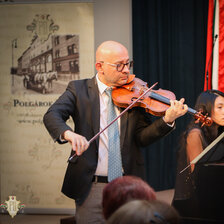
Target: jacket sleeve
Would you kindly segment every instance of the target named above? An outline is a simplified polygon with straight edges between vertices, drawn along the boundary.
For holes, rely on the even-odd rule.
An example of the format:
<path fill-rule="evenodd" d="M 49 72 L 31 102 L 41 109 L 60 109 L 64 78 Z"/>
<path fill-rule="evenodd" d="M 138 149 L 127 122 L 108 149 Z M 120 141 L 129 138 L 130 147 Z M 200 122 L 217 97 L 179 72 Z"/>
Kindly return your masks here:
<path fill-rule="evenodd" d="M 141 114 L 138 123 L 135 136 L 136 136 L 138 144 L 142 147 L 144 147 L 150 144 L 154 143 L 154 142 L 170 133 L 174 128 L 175 130 L 175 124 L 173 127 L 165 123 L 162 117 L 158 119 L 157 119 L 153 122 L 152 123 L 149 117 L 151 116 L 146 114 L 143 114 L 145 113 Z"/>
<path fill-rule="evenodd" d="M 73 131 L 71 127 L 66 124 L 66 122 L 69 118 L 71 115 L 75 113 L 75 101 L 76 103 L 74 92 L 70 91 L 72 84 L 73 86 L 72 82 L 70 82 L 67 89 L 66 90 L 55 102 L 48 110 L 45 114 L 43 118 L 43 121 L 46 128 L 53 139 L 55 141 L 62 144 L 62 143 L 66 143 L 68 141 L 61 141 L 61 135 L 64 131 L 69 130 Z"/>

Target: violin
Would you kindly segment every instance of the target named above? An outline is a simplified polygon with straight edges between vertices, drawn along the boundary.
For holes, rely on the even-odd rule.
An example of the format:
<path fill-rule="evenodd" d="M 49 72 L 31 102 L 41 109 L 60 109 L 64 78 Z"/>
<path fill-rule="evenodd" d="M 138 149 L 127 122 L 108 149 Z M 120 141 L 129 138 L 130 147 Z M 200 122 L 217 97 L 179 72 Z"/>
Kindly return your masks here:
<path fill-rule="evenodd" d="M 156 116 L 164 116 L 166 111 L 170 105 L 170 100 L 175 100 L 176 98 L 175 94 L 167 90 L 160 89 L 156 90 L 151 90 L 137 101 L 132 107 L 141 107 L 145 109 L 149 113 Z M 135 75 L 129 75 L 129 79 L 125 85 L 116 87 L 112 91 L 112 98 L 115 105 L 119 107 L 125 108 L 132 103 L 136 99 L 149 89 L 147 83 L 138 78 L 135 77 Z M 188 111 L 187 112 L 194 116 L 197 122 L 201 122 L 203 127 L 205 125 L 210 127 L 212 123 L 212 119 L 206 115 L 203 115 L 199 110 L 199 112 L 193 109 L 188 107 Z"/>
<path fill-rule="evenodd" d="M 129 109 L 133 107 L 139 106 L 145 108 L 146 111 L 156 116 L 163 116 L 168 108 L 170 104 L 170 100 L 176 100 L 175 94 L 167 90 L 160 89 L 158 90 L 153 90 L 154 86 L 158 83 L 153 84 L 149 89 L 147 83 L 138 78 L 135 77 L 135 75 L 129 75 L 128 82 L 124 85 L 113 88 L 112 93 L 112 97 L 114 104 L 125 109 L 109 124 L 88 141 L 89 145 L 92 142 L 103 132 L 112 124 L 118 119 Z M 202 115 L 202 113 L 192 109 L 188 107 L 188 112 L 194 116 L 197 122 L 201 122 L 203 127 L 205 125 L 210 126 L 213 122 L 211 118 L 206 115 Z M 75 153 L 67 160 L 71 161 L 76 155 Z"/>

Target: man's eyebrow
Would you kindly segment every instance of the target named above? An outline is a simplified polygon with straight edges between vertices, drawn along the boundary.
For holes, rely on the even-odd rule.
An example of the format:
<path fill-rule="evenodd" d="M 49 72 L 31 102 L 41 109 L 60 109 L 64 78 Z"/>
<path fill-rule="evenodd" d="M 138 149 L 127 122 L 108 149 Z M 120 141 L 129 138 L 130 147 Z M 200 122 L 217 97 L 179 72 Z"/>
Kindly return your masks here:
<path fill-rule="evenodd" d="M 116 61 L 113 63 L 118 63 L 119 64 L 124 62 L 125 61 L 125 63 L 129 62 L 130 59 L 126 59 L 126 60 Z"/>

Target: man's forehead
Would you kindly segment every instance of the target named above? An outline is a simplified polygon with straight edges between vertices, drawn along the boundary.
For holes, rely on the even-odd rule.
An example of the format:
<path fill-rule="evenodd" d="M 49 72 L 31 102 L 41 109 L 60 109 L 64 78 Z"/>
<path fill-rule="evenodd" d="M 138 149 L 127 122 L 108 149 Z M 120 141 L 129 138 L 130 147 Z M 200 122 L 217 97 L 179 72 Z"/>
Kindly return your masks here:
<path fill-rule="evenodd" d="M 129 60 L 129 56 L 127 52 L 123 51 L 112 51 L 114 52 L 110 52 L 110 54 L 104 54 L 103 57 L 104 61 L 107 61 L 113 63 L 120 63 L 127 62 Z"/>
<path fill-rule="evenodd" d="M 127 63 L 129 61 L 129 57 L 125 59 L 121 59 L 113 61 L 113 63 Z"/>

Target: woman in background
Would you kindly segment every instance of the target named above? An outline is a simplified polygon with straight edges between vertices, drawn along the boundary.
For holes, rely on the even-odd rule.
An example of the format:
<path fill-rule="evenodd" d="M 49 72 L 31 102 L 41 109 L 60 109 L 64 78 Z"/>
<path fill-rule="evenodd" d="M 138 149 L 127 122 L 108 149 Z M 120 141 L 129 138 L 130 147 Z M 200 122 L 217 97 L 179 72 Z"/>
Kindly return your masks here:
<path fill-rule="evenodd" d="M 224 93 L 220 91 L 216 90 L 209 90 L 203 92 L 198 96 L 194 110 L 201 111 L 203 115 L 207 115 L 212 118 L 213 122 L 212 126 L 203 126 L 199 123 L 195 123 L 193 118 L 186 130 L 181 137 L 180 144 L 180 148 L 178 156 L 177 169 L 176 183 L 173 204 L 179 211 L 183 216 L 198 216 L 197 211 L 191 206 L 197 206 L 197 201 L 194 200 L 186 201 L 191 198 L 195 191 L 196 187 L 195 182 L 197 182 L 198 172 L 193 164 L 185 171 L 181 173 L 179 172 L 189 165 L 191 161 L 197 157 L 203 150 L 221 134 L 224 130 Z M 222 139 L 215 147 L 219 147 L 219 150 L 210 150 L 206 155 L 207 160 L 210 162 L 218 162 L 224 160 L 224 144 Z M 181 205 L 184 201 L 185 205 Z"/>

